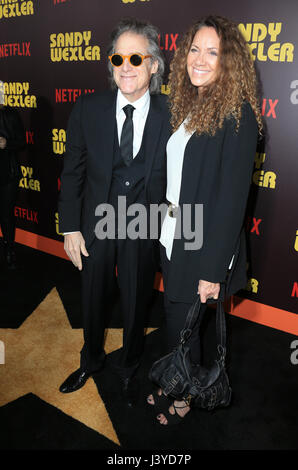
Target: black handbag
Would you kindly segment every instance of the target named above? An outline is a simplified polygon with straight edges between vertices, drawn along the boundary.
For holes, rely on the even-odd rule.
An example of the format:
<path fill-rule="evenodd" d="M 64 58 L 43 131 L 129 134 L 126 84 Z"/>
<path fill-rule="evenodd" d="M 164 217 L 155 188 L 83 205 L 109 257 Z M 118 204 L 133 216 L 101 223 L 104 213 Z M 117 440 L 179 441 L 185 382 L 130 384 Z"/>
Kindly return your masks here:
<path fill-rule="evenodd" d="M 188 313 L 184 328 L 180 334 L 180 343 L 171 353 L 154 362 L 149 373 L 149 379 L 157 385 L 163 390 L 164 395 L 171 397 L 178 400 L 184 400 L 188 405 L 203 408 L 210 410 L 220 406 L 228 406 L 230 402 L 232 393 L 225 367 L 226 343 L 226 333 L 225 314 L 222 302 L 217 302 L 216 314 L 217 356 L 212 367 L 208 369 L 198 364 L 193 364 L 190 359 L 190 349 L 187 343 L 192 333 L 196 321 L 201 322 L 200 307 L 200 296 L 196 300 L 192 305 Z"/>

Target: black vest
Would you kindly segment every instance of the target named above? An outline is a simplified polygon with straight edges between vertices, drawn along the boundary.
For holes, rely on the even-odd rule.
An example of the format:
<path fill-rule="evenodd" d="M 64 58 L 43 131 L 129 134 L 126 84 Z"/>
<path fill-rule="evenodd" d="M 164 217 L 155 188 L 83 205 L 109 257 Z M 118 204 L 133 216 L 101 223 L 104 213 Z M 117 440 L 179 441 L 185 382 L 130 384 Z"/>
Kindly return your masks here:
<path fill-rule="evenodd" d="M 108 204 L 113 206 L 115 213 L 115 222 L 116 238 L 118 238 L 118 197 L 122 196 L 126 197 L 125 202 L 125 210 L 123 210 L 123 205 L 119 207 L 119 213 L 122 217 L 126 214 L 129 206 L 136 203 L 146 205 L 145 190 L 145 143 L 145 128 L 140 149 L 129 167 L 125 164 L 120 152 L 117 130 L 117 126 L 115 126 L 114 147 L 112 180 L 109 193 Z M 134 218 L 134 216 L 129 216 L 125 215 L 126 227 Z"/>
<path fill-rule="evenodd" d="M 118 205 L 118 196 L 126 196 L 126 200 L 127 206 L 134 203 L 141 203 L 145 204 L 145 154 L 144 150 L 145 134 L 145 128 L 141 146 L 139 151 L 128 168 L 123 160 L 120 151 L 117 132 L 117 126 L 115 126 L 114 147 L 112 180 L 110 188 L 108 204 L 113 205 L 115 209 Z"/>

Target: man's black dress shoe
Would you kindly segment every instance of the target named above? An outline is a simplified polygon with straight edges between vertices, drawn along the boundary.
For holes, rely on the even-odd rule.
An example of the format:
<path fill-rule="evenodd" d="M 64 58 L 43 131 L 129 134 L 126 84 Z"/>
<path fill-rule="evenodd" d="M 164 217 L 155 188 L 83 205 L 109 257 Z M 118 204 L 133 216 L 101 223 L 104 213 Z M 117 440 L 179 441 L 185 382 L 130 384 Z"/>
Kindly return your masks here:
<path fill-rule="evenodd" d="M 122 399 L 124 400 L 128 407 L 133 407 L 137 402 L 139 398 L 139 392 L 140 392 L 139 388 L 139 383 L 138 379 L 135 376 L 131 378 L 126 378 L 122 379 L 122 390 L 121 388 L 122 395 Z"/>
<path fill-rule="evenodd" d="M 88 379 L 88 378 L 92 375 L 81 369 L 78 369 L 69 376 L 63 383 L 59 388 L 60 392 L 65 393 L 70 393 L 75 391 L 78 390 L 83 387 Z"/>

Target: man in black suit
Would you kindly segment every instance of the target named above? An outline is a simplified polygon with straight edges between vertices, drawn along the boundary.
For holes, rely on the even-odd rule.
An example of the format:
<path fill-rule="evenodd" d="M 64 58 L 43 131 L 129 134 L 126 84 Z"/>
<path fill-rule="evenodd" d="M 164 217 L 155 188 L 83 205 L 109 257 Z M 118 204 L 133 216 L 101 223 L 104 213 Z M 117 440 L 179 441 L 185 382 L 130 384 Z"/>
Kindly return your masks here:
<path fill-rule="evenodd" d="M 153 287 L 154 278 L 157 266 L 156 257 L 157 240 L 143 239 L 133 239 L 118 237 L 98 239 L 96 229 L 98 218 L 95 214 L 96 206 L 109 203 L 116 211 L 116 228 L 119 196 L 124 197 L 127 207 L 136 202 L 149 209 L 150 204 L 160 204 L 165 198 L 166 172 L 165 147 L 170 134 L 169 116 L 165 97 L 159 94 L 164 65 L 158 41 L 158 32 L 151 24 L 134 20 L 123 20 L 112 34 L 109 66 L 115 91 L 99 94 L 85 95 L 77 100 L 70 117 L 67 130 L 67 140 L 59 206 L 60 229 L 65 235 L 65 251 L 76 267 L 82 271 L 82 301 L 84 344 L 81 354 L 80 368 L 70 375 L 60 387 L 62 393 L 72 392 L 81 388 L 92 374 L 102 369 L 105 357 L 104 347 L 105 315 L 109 308 L 105 301 L 113 286 L 116 265 L 123 320 L 123 343 L 122 354 L 116 367 L 121 379 L 123 395 L 130 406 L 135 400 L 135 375 L 143 349 L 145 314 Z"/>
<path fill-rule="evenodd" d="M 0 225 L 3 236 L 3 243 L 6 266 L 10 269 L 14 269 L 17 267 L 16 258 L 14 247 L 15 237 L 15 222 L 14 207 L 16 202 L 19 183 L 21 173 L 19 169 L 18 154 L 25 146 L 25 133 L 22 121 L 16 109 L 4 105 L 4 99 L 1 92 L 1 81 L 0 84 L 0 181 Z"/>

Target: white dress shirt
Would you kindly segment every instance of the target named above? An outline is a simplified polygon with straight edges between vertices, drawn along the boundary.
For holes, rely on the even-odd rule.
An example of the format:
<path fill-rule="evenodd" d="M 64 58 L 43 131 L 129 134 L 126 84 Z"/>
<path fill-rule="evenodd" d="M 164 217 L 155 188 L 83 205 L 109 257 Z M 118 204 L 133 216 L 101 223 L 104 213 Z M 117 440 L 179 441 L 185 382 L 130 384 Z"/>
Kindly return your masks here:
<path fill-rule="evenodd" d="M 133 130 L 134 128 L 133 137 L 133 159 L 138 153 L 142 142 L 144 129 L 150 105 L 150 95 L 148 89 L 143 96 L 136 101 L 132 103 L 128 101 L 119 89 L 118 90 L 116 108 L 116 115 L 119 145 L 123 126 L 126 117 L 125 113 L 123 109 L 127 104 L 131 104 L 135 109 L 133 113 Z"/>
<path fill-rule="evenodd" d="M 150 94 L 148 89 L 143 96 L 136 101 L 132 103 L 128 101 L 119 89 L 118 90 L 116 104 L 116 114 L 117 128 L 119 144 L 120 145 L 121 134 L 124 122 L 126 118 L 125 111 L 124 113 L 123 109 L 127 104 L 131 104 L 135 109 L 133 113 L 133 159 L 137 155 L 140 149 L 143 137 L 144 128 L 148 114 L 150 105 Z M 72 233 L 77 233 L 75 232 L 65 232 L 64 235 Z"/>

